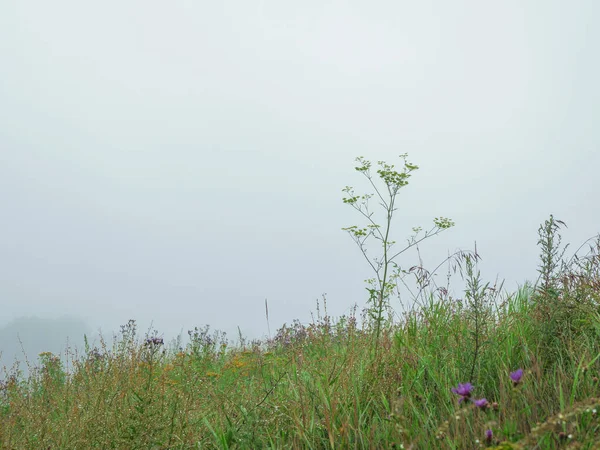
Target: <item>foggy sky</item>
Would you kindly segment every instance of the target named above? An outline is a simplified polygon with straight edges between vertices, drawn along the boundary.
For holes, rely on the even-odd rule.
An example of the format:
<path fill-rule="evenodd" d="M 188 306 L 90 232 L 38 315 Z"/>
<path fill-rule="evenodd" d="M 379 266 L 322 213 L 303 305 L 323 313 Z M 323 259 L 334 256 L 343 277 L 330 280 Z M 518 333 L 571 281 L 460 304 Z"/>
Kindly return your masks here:
<path fill-rule="evenodd" d="M 205 323 L 222 330 L 260 336 L 267 332 L 263 301 L 268 298 L 271 330 L 296 318 L 308 322 L 316 300 L 326 293 L 330 315 L 347 314 L 354 303 L 363 306 L 367 297 L 363 280 L 373 274 L 342 227 L 363 222 L 341 199 L 344 185 L 370 192 L 353 168 L 355 156 L 397 163 L 400 152 L 420 167 L 400 195 L 394 237 L 401 242 L 415 225 L 429 226 L 435 216 L 450 216 L 457 226 L 423 245 L 426 266 L 433 267 L 451 251 L 472 248 L 475 240 L 483 260 L 480 266 L 485 279 L 504 278 L 509 289 L 537 276 L 537 228 L 551 213 L 568 224 L 564 239 L 576 246 L 600 230 L 599 183 L 600 52 L 599 5 L 597 1 L 312 1 L 157 1 L 3 0 L 0 4 L 0 264 L 1 325 L 21 316 L 81 317 L 93 328 L 110 332 L 131 318 L 171 335 Z M 417 261 L 413 252 L 398 262 L 409 267 Z"/>

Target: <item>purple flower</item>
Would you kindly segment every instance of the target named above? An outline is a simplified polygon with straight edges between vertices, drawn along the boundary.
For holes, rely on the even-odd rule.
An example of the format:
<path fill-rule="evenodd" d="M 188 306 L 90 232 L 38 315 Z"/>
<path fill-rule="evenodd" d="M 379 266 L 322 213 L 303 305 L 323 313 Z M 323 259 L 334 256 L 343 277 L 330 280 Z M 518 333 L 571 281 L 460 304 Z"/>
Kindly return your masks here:
<path fill-rule="evenodd" d="M 493 433 L 491 429 L 487 429 L 485 433 L 486 440 L 488 443 L 492 443 Z"/>
<path fill-rule="evenodd" d="M 519 369 L 515 371 L 510 373 L 510 377 L 512 380 L 515 386 L 520 383 L 524 374 L 524 373 L 523 369 Z"/>
<path fill-rule="evenodd" d="M 459 403 L 469 398 L 473 389 L 473 385 L 470 383 L 465 383 L 463 384 L 458 384 L 458 387 L 454 388 L 452 388 L 452 392 L 460 396 L 461 396 Z"/>
<path fill-rule="evenodd" d="M 156 347 L 160 346 L 164 344 L 163 338 L 158 337 L 154 336 L 156 337 L 148 338 L 144 342 L 146 346 L 151 346 Z"/>
<path fill-rule="evenodd" d="M 484 398 L 476 400 L 473 401 L 473 402 L 477 408 L 484 410 L 489 406 L 489 402 Z"/>

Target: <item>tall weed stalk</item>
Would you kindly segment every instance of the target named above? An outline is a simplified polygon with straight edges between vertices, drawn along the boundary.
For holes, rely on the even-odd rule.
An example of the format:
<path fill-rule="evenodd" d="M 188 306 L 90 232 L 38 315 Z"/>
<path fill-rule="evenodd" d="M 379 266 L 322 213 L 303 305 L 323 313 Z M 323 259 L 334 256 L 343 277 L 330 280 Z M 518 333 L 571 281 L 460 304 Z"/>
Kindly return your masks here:
<path fill-rule="evenodd" d="M 397 280 L 397 274 L 392 273 L 391 266 L 398 256 L 426 239 L 454 226 L 454 222 L 447 218 L 441 217 L 434 219 L 434 226 L 423 234 L 420 227 L 413 228 L 414 235 L 408 240 L 408 244 L 400 250 L 394 248 L 396 243 L 391 236 L 392 222 L 394 215 L 398 208 L 396 202 L 400 189 L 407 185 L 412 172 L 418 169 L 416 165 L 409 163 L 407 159 L 407 154 L 399 155 L 403 162 L 403 169 L 399 171 L 395 170 L 395 165 L 380 161 L 376 164 L 380 167 L 376 171 L 380 182 L 379 186 L 371 171 L 372 163 L 363 157 L 356 158 L 357 165 L 355 170 L 365 176 L 375 193 L 356 195 L 352 186 L 346 186 L 342 191 L 348 196 L 343 198 L 343 202 L 356 210 L 367 222 L 365 226 L 360 227 L 356 225 L 343 228 L 351 237 L 358 247 L 376 276 L 367 280 L 369 296 L 369 314 L 375 325 L 375 352 L 377 352 L 379 341 L 384 320 L 384 311 L 389 305 L 389 299 Z M 383 226 L 376 222 L 368 200 L 375 196 L 384 212 Z M 368 254 L 367 243 L 371 238 L 379 242 L 381 249 L 381 255 L 372 259 Z"/>

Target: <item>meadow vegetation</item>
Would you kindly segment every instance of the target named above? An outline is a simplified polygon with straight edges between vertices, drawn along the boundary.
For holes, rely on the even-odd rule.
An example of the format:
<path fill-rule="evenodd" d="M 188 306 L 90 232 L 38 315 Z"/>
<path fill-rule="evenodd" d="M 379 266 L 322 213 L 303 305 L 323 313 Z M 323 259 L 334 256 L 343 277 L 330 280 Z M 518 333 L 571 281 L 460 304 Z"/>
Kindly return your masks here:
<path fill-rule="evenodd" d="M 312 323 L 284 325 L 273 336 L 261 340 L 230 342 L 223 333 L 211 331 L 208 327 L 191 329 L 186 342 L 165 343 L 156 331 L 140 335 L 133 320 L 123 326 L 113 339 L 71 354 L 67 364 L 52 353 L 41 353 L 38 365 L 24 378 L 17 367 L 6 369 L 0 385 L 0 440 L 2 449 L 174 449 L 295 448 L 534 449 L 600 449 L 600 236 L 588 241 L 568 259 L 560 238 L 562 223 L 551 216 L 539 229 L 540 264 L 538 282 L 525 284 L 513 294 L 481 280 L 477 252 L 459 252 L 448 262 L 464 280 L 464 290 L 455 296 L 446 288 L 437 286 L 432 274 L 420 267 L 404 270 L 392 265 L 388 233 L 382 233 L 384 256 L 372 266 L 376 274 L 367 287 L 371 299 L 364 311 L 333 319 L 327 314 L 326 301 L 319 303 Z M 394 319 L 391 298 L 402 277 L 412 277 L 418 285 L 415 306 Z M 357 227 L 349 229 L 359 245 L 377 226 L 356 235 Z M 434 233 L 450 227 L 449 219 L 436 219 Z M 394 166 L 383 166 L 384 176 L 390 176 Z M 411 247 L 419 244 L 419 237 L 408 241 Z"/>

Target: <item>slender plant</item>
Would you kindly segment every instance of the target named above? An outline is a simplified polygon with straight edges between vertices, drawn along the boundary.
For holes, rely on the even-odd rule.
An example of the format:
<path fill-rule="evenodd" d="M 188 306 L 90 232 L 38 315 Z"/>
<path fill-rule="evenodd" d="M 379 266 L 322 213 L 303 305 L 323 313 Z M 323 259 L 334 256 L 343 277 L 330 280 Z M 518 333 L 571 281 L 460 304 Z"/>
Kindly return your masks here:
<path fill-rule="evenodd" d="M 393 248 L 396 243 L 390 236 L 393 217 L 397 209 L 396 202 L 400 189 L 407 185 L 412 172 L 419 167 L 407 161 L 407 153 L 399 156 L 403 162 L 403 169 L 399 171 L 395 170 L 395 166 L 382 161 L 376 162 L 379 168 L 375 171 L 380 181 L 371 173 L 372 163 L 363 157 L 357 157 L 355 170 L 367 178 L 375 193 L 360 195 L 355 194 L 353 187 L 347 186 L 342 190 L 347 196 L 343 198 L 343 202 L 351 206 L 363 216 L 367 222 L 366 226 L 362 227 L 355 225 L 343 228 L 355 242 L 374 273 L 375 277 L 367 280 L 369 296 L 369 315 L 374 320 L 375 328 L 375 346 L 376 352 L 382 327 L 384 311 L 389 304 L 389 298 L 393 291 L 398 274 L 394 274 L 391 269 L 395 259 L 410 248 L 417 245 L 425 239 L 438 234 L 442 231 L 454 226 L 454 222 L 448 218 L 440 217 L 433 219 L 434 226 L 423 234 L 421 227 L 413 228 L 414 235 L 408 240 L 407 244 L 403 249 L 399 250 Z M 374 213 L 370 208 L 369 201 L 373 196 L 377 198 L 381 207 L 385 212 L 383 225 L 378 224 L 373 217 Z M 372 239 L 379 241 L 382 251 L 380 256 L 372 258 L 368 255 L 366 243 Z"/>
<path fill-rule="evenodd" d="M 484 284 L 479 270 L 477 265 L 480 258 L 475 248 L 474 254 L 468 254 L 464 255 L 465 269 L 464 277 L 466 284 L 465 294 L 467 327 L 471 338 L 472 346 L 472 356 L 468 379 L 472 383 L 476 382 L 475 372 L 478 361 L 489 342 L 490 331 L 489 326 L 494 322 L 493 312 L 493 308 L 496 304 L 499 294 L 502 290 L 503 282 L 498 287 L 496 282 L 492 287 L 489 282 Z"/>
<path fill-rule="evenodd" d="M 538 243 L 541 251 L 538 271 L 540 275 L 536 283 L 536 287 L 545 295 L 556 294 L 556 284 L 555 282 L 558 277 L 558 271 L 561 267 L 561 264 L 568 245 L 561 248 L 562 238 L 559 232 L 560 227 L 567 225 L 562 221 L 556 219 L 551 215 L 538 229 Z"/>

